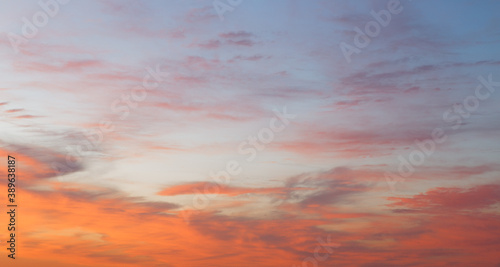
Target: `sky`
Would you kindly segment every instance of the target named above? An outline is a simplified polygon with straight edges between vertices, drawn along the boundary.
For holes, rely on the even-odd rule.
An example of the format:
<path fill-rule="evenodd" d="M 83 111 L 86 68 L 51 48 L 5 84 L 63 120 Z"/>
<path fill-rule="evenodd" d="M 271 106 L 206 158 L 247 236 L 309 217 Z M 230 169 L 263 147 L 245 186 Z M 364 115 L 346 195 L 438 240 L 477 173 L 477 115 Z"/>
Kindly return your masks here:
<path fill-rule="evenodd" d="M 500 1 L 390 0 L 367 1 L 225 0 L 118 1 L 114 0 L 28 0 L 0 2 L 0 152 L 1 200 L 0 230 L 1 266 L 303 266 L 500 266 L 500 142 L 500 29 Z M 9 242 L 8 163 L 7 156 L 16 158 L 16 259 L 9 258 Z"/>

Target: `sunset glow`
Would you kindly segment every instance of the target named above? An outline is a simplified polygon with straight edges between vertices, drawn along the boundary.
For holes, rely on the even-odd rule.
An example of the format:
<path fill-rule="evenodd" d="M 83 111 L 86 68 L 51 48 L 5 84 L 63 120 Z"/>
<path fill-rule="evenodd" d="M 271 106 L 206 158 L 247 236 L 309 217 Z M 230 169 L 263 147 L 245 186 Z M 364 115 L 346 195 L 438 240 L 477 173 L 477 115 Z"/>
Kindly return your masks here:
<path fill-rule="evenodd" d="M 500 266 L 500 35 L 500 1 L 437 1 L 385 0 L 367 1 L 225 0 L 205 1 L 31 0 L 27 1 L 3 1 L 0 5 L 1 36 L 0 135 L 0 205 L 0 266 L 44 267 L 71 266 L 273 267 L 278 266 Z"/>

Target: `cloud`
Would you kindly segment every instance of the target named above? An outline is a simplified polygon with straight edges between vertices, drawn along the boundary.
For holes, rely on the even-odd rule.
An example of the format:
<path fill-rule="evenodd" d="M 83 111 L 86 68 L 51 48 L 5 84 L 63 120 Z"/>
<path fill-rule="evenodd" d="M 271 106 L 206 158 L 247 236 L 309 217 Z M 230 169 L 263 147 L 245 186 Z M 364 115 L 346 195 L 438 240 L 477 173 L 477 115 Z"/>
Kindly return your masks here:
<path fill-rule="evenodd" d="M 258 61 L 264 59 L 269 59 L 272 57 L 270 56 L 257 55 L 249 56 L 243 56 L 239 55 L 232 58 L 233 59 L 228 60 L 228 62 L 233 63 L 239 61 Z"/>
<path fill-rule="evenodd" d="M 85 69 L 92 69 L 104 67 L 106 65 L 102 61 L 98 60 L 69 60 L 71 61 L 62 62 L 58 64 L 51 64 L 33 61 L 29 62 L 21 61 L 16 61 L 15 68 L 20 71 L 32 71 L 52 73 L 61 73 L 81 71 Z"/>
<path fill-rule="evenodd" d="M 227 186 L 215 183 L 209 182 L 197 182 L 193 183 L 184 184 L 168 187 L 164 189 L 157 193 L 159 195 L 166 196 L 170 196 L 190 194 L 204 194 L 208 193 L 213 194 L 219 194 L 231 196 L 235 196 L 243 194 L 281 194 L 288 190 L 287 188 L 253 188 L 237 187 Z"/>
<path fill-rule="evenodd" d="M 312 192 L 304 191 L 294 191 L 289 194 L 288 199 L 300 204 L 303 207 L 321 207 L 327 205 L 345 202 L 348 201 L 351 196 L 365 193 L 374 187 L 367 181 L 370 173 L 366 172 L 353 170 L 346 167 L 337 167 L 328 171 L 319 173 L 313 175 L 309 174 L 291 177 L 287 179 L 285 183 L 288 188 L 296 188 L 303 187 L 313 189 Z"/>
<path fill-rule="evenodd" d="M 248 39 L 244 39 L 242 40 L 238 40 L 236 41 L 232 40 L 228 40 L 227 43 L 232 45 L 241 46 L 245 46 L 250 47 L 255 45 L 257 43 L 252 40 Z"/>
<path fill-rule="evenodd" d="M 186 22 L 191 23 L 206 23 L 211 22 L 217 19 L 219 19 L 218 18 L 213 9 L 213 6 L 209 5 L 208 6 L 200 7 L 193 8 L 189 9 L 184 18 Z"/>
<path fill-rule="evenodd" d="M 219 34 L 220 37 L 225 38 L 233 39 L 238 38 L 246 38 L 253 37 L 254 35 L 253 33 L 245 31 L 240 31 L 236 32 L 228 32 Z"/>
<path fill-rule="evenodd" d="M 23 109 L 9 109 L 11 110 L 7 110 L 6 113 L 12 113 L 21 112 L 25 110 Z"/>
<path fill-rule="evenodd" d="M 41 116 L 38 116 L 26 114 L 27 115 L 22 115 L 16 116 L 13 118 L 20 119 L 29 119 L 38 118 Z"/>
<path fill-rule="evenodd" d="M 26 175 L 24 180 L 28 183 L 38 179 L 44 179 L 80 171 L 83 170 L 83 166 L 81 162 L 70 161 L 69 165 L 66 158 L 66 154 L 60 153 L 53 150 L 38 146 L 30 145 L 11 144 L 7 143 L 3 148 L 2 154 L 8 154 L 17 157 L 22 158 L 24 167 L 23 168 Z"/>
<path fill-rule="evenodd" d="M 388 199 L 394 202 L 391 206 L 402 206 L 413 209 L 420 210 L 424 212 L 442 212 L 446 213 L 455 212 L 461 210 L 472 210 L 472 211 L 488 207 L 492 205 L 500 202 L 500 185 L 494 184 L 487 184 L 466 189 L 460 188 L 436 188 L 425 193 L 414 196 L 410 198 L 402 198 L 390 197 Z"/>
<path fill-rule="evenodd" d="M 199 43 L 194 45 L 197 46 L 201 48 L 210 49 L 216 49 L 220 47 L 222 43 L 218 40 L 210 40 L 204 43 Z"/>

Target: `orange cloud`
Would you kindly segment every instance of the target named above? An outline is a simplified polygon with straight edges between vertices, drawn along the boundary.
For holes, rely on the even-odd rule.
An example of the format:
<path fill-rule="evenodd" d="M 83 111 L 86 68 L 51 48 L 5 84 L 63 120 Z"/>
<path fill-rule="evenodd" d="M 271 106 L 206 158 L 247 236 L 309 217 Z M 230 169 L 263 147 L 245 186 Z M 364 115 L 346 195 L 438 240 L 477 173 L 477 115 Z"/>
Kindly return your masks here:
<path fill-rule="evenodd" d="M 251 193 L 256 194 L 267 194 L 271 193 L 282 194 L 286 192 L 288 188 L 254 188 L 236 187 L 232 187 L 210 182 L 197 182 L 193 183 L 179 185 L 168 187 L 157 193 L 158 195 L 167 196 L 172 196 L 179 195 L 207 193 L 212 194 L 218 194 L 225 195 L 234 196 Z M 206 191 L 209 190 L 213 190 L 213 187 L 217 189 L 213 191 Z"/>

